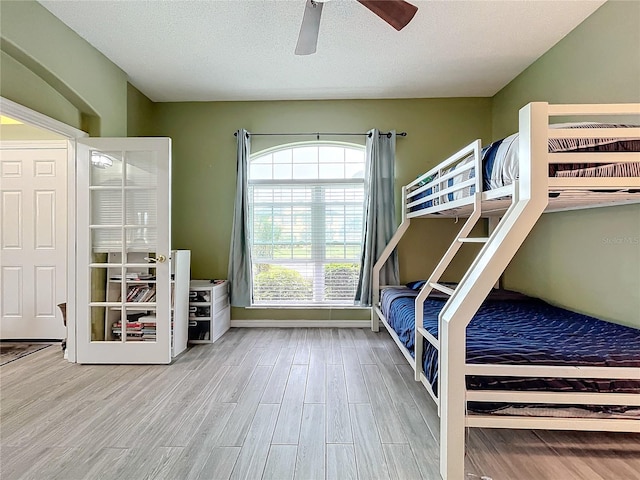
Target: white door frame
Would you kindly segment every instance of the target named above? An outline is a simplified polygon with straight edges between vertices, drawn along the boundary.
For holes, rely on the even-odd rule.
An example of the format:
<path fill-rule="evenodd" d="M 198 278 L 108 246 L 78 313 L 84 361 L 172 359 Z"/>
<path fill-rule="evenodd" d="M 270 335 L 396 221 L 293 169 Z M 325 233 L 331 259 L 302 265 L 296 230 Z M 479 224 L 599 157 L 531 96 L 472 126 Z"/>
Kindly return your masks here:
<path fill-rule="evenodd" d="M 75 302 L 76 280 L 76 247 L 75 243 L 76 233 L 76 147 L 75 142 L 77 138 L 89 137 L 87 133 L 3 97 L 0 97 L 0 112 L 5 115 L 28 124 L 56 133 L 67 138 L 67 269 L 67 353 L 69 362 L 76 362 L 76 307 Z"/>

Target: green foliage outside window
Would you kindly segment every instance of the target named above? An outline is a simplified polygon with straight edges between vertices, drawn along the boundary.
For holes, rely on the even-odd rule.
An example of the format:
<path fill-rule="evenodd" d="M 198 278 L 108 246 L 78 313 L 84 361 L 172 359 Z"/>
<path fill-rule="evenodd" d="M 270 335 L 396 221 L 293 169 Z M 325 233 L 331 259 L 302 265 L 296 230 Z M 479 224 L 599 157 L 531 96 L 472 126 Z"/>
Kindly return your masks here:
<path fill-rule="evenodd" d="M 262 265 L 260 269 L 255 276 L 253 288 L 254 302 L 286 300 L 287 301 L 311 301 L 313 297 L 312 286 L 312 282 L 306 279 L 297 271 L 286 267 L 271 265 Z"/>
<path fill-rule="evenodd" d="M 346 301 L 354 299 L 358 281 L 359 271 L 359 267 L 357 264 L 336 263 L 332 264 L 327 264 L 325 267 L 324 280 L 325 278 L 325 300 L 337 300 Z"/>
<path fill-rule="evenodd" d="M 307 279 L 297 270 L 277 265 L 259 264 L 254 279 L 254 302 L 311 302 L 313 298 L 313 292 L 312 281 Z M 334 263 L 325 265 L 324 276 L 324 301 L 336 301 L 343 302 L 353 300 L 358 283 L 359 267 L 356 263 Z"/>

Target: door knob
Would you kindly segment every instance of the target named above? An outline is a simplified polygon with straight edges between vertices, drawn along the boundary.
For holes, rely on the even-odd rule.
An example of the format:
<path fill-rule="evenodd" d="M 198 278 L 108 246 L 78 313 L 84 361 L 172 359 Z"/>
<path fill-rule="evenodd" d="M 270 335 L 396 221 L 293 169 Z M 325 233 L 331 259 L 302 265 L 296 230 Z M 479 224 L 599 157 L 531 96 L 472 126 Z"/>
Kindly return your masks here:
<path fill-rule="evenodd" d="M 155 257 L 144 257 L 144 260 L 155 263 L 164 263 L 166 260 L 166 256 L 160 254 Z"/>

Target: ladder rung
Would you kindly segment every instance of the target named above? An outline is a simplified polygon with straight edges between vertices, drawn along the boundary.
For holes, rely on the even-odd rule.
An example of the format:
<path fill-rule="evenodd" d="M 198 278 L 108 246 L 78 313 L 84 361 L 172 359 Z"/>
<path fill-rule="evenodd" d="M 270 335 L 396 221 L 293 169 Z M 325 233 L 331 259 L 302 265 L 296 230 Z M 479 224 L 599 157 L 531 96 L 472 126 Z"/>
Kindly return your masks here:
<path fill-rule="evenodd" d="M 433 283 L 429 283 L 429 284 L 432 288 L 449 295 L 453 295 L 454 291 L 455 290 L 448 287 L 438 283 L 432 282 Z"/>
<path fill-rule="evenodd" d="M 439 344 L 438 339 L 437 339 L 423 327 L 418 327 L 417 331 L 418 330 L 419 334 L 423 336 L 423 338 L 427 339 L 435 348 L 439 350 Z"/>
<path fill-rule="evenodd" d="M 464 243 L 486 243 L 489 239 L 489 237 L 476 237 L 474 238 L 468 237 L 464 238 L 458 238 L 458 241 Z"/>

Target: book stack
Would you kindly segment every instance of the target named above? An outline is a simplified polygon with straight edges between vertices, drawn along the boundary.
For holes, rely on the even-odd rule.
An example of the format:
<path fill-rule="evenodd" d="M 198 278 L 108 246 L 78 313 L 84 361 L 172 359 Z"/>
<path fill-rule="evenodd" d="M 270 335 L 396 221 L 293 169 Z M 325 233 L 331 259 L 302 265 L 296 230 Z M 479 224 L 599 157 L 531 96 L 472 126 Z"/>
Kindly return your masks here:
<path fill-rule="evenodd" d="M 146 285 L 136 285 L 128 288 L 126 302 L 151 302 L 155 301 L 156 293 L 155 287 L 151 287 Z"/>
<path fill-rule="evenodd" d="M 126 341 L 156 341 L 156 316 L 141 316 L 135 321 L 127 321 L 126 326 Z M 122 321 L 117 321 L 112 324 L 112 333 L 117 340 L 122 338 Z"/>
<path fill-rule="evenodd" d="M 142 336 L 143 340 L 148 341 L 156 341 L 156 316 L 144 316 L 139 319 L 142 327 Z"/>
<path fill-rule="evenodd" d="M 125 332 L 127 341 L 142 341 L 143 337 L 142 322 L 126 322 L 126 327 Z M 112 326 L 112 333 L 116 339 L 122 339 L 122 321 L 115 321 Z"/>

